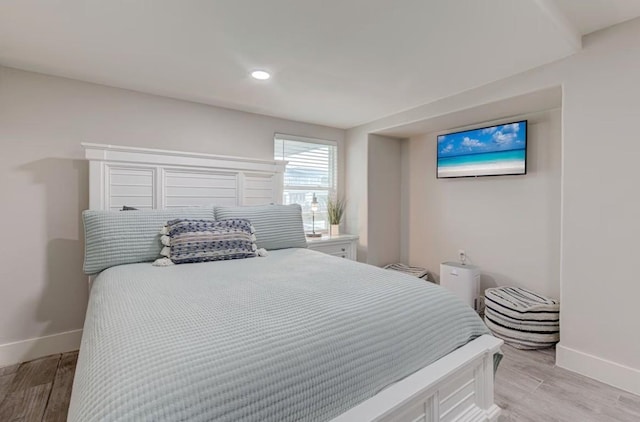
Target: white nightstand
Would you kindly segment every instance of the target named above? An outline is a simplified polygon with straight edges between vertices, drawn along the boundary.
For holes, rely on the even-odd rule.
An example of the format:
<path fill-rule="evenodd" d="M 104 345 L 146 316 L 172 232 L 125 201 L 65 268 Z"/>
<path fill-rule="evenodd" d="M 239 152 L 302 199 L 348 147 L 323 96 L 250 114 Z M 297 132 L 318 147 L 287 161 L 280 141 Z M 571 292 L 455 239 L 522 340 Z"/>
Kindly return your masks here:
<path fill-rule="evenodd" d="M 330 236 L 324 236 L 320 238 L 307 238 L 308 248 L 314 250 L 335 256 L 353 260 L 356 260 L 357 256 L 357 241 L 359 237 L 355 235 L 349 235 L 345 234 L 343 235 L 328 237 Z"/>

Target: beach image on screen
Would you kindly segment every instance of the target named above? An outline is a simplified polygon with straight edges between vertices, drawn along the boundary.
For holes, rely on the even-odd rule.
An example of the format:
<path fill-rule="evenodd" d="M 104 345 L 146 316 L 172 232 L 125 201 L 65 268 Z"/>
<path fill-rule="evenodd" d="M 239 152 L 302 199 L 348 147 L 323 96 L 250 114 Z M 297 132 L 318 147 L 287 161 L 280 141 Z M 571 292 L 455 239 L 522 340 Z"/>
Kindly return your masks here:
<path fill-rule="evenodd" d="M 439 178 L 455 177 L 524 174 L 526 167 L 526 121 L 519 122 L 438 136 L 437 167 L 437 174 Z"/>

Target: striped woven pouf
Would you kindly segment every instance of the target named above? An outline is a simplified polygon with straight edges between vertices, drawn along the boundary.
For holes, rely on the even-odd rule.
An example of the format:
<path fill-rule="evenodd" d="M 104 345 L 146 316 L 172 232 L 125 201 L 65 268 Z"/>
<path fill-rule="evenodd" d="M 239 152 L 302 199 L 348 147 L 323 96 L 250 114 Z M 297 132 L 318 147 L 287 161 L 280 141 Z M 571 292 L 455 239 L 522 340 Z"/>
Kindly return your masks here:
<path fill-rule="evenodd" d="M 513 287 L 488 288 L 485 292 L 485 323 L 495 336 L 500 338 L 514 347 L 521 349 L 536 349 L 550 347 L 559 342 L 559 301 L 545 297 L 525 289 Z"/>
<path fill-rule="evenodd" d="M 411 266 L 401 263 L 391 264 L 385 266 L 384 269 L 387 269 L 402 272 L 429 281 L 429 274 L 427 269 L 421 267 Z"/>

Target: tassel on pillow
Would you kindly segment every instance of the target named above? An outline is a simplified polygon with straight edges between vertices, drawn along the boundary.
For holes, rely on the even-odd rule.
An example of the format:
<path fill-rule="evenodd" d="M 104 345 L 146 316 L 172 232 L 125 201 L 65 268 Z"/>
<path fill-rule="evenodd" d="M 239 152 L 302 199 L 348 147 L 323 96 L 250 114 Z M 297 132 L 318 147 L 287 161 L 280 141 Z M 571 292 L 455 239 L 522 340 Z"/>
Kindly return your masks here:
<path fill-rule="evenodd" d="M 162 249 L 160 254 L 164 257 L 170 257 L 170 247 L 168 246 L 164 246 Z"/>
<path fill-rule="evenodd" d="M 163 258 L 156 259 L 153 264 L 153 266 L 168 266 L 175 265 L 170 258 L 170 237 L 168 236 L 169 230 L 167 225 L 164 225 L 160 231 L 161 237 L 161 242 L 163 246 L 161 250 L 160 254 Z"/>
<path fill-rule="evenodd" d="M 158 266 L 162 267 L 175 265 L 169 258 L 165 257 L 164 258 L 160 258 L 154 261 L 153 266 Z"/>

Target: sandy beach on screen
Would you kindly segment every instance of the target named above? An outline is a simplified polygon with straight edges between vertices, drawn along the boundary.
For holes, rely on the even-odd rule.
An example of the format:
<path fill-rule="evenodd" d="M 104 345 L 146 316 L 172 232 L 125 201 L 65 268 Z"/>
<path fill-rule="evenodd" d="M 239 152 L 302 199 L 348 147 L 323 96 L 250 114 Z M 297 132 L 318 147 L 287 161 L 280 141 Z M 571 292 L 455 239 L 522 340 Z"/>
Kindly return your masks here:
<path fill-rule="evenodd" d="M 525 163 L 522 161 L 517 161 L 509 161 L 490 163 L 471 164 L 467 165 L 440 167 L 438 170 L 438 177 L 452 177 L 475 176 L 482 176 L 506 174 L 517 174 L 524 173 L 525 169 Z"/>

